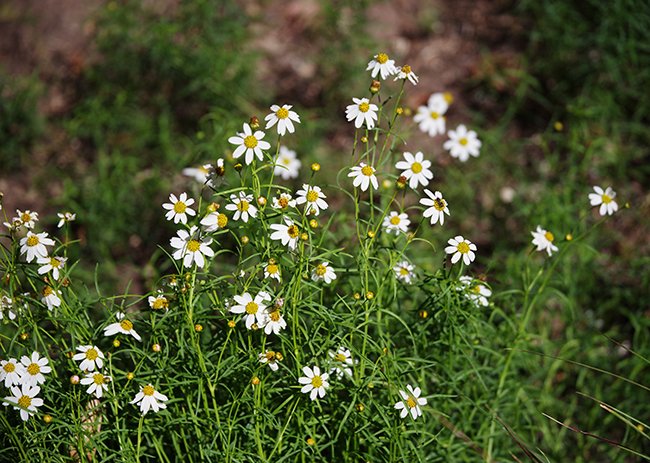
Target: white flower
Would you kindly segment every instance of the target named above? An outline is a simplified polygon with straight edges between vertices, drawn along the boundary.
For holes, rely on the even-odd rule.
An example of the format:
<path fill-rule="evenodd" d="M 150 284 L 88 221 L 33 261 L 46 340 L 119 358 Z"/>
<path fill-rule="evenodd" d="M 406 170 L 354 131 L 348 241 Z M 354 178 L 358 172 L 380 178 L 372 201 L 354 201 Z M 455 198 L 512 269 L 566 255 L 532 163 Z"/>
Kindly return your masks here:
<path fill-rule="evenodd" d="M 450 130 L 447 134 L 449 138 L 443 145 L 443 148 L 449 151 L 451 156 L 457 158 L 462 162 L 464 162 L 468 160 L 470 156 L 478 157 L 482 142 L 478 140 L 476 132 L 467 130 L 466 126 L 461 124 L 455 130 Z"/>
<path fill-rule="evenodd" d="M 395 61 L 390 59 L 388 55 L 384 53 L 379 53 L 368 63 L 366 71 L 371 71 L 371 77 L 375 79 L 379 73 L 382 80 L 384 80 L 391 75 L 395 74 L 399 70 L 395 65 Z"/>
<path fill-rule="evenodd" d="M 431 162 L 423 159 L 423 152 L 418 152 L 414 155 L 409 152 L 403 152 L 404 160 L 396 163 L 395 167 L 398 169 L 404 171 L 400 174 L 405 177 L 409 182 L 409 188 L 416 189 L 420 183 L 423 186 L 428 186 L 429 180 L 433 178 L 433 174 L 429 168 L 431 166 Z"/>
<path fill-rule="evenodd" d="M 11 358 L 8 360 L 0 360 L 0 382 L 4 381 L 4 386 L 7 388 L 20 384 L 22 375 L 24 374 L 24 366 L 15 359 Z"/>
<path fill-rule="evenodd" d="M 271 224 L 270 228 L 275 231 L 270 235 L 271 240 L 280 240 L 282 244 L 288 246 L 290 250 L 294 250 L 296 248 L 300 235 L 300 231 L 297 225 L 292 221 L 286 218 L 285 219 L 285 224 Z"/>
<path fill-rule="evenodd" d="M 407 65 L 403 65 L 399 70 L 394 80 L 402 79 L 404 80 L 408 79 L 413 85 L 417 85 L 419 79 L 417 75 L 412 71 L 411 66 Z"/>
<path fill-rule="evenodd" d="M 5 313 L 9 320 L 14 320 L 16 317 L 16 312 L 14 311 L 13 300 L 4 294 L 0 299 L 0 320 L 4 319 Z"/>
<path fill-rule="evenodd" d="M 477 249 L 476 245 L 465 239 L 459 235 L 454 238 L 448 240 L 448 245 L 445 249 L 446 254 L 453 254 L 451 261 L 453 265 L 462 258 L 465 265 L 468 265 L 475 260 L 475 252 Z"/>
<path fill-rule="evenodd" d="M 31 357 L 25 356 L 21 356 L 21 363 L 23 367 L 20 381 L 22 385 L 36 386 L 45 382 L 45 378 L 44 374 L 50 373 L 52 368 L 48 366 L 49 360 L 45 357 L 41 358 L 38 352 L 34 351 L 31 355 Z"/>
<path fill-rule="evenodd" d="M 266 335 L 270 335 L 272 333 L 278 335 L 280 331 L 286 328 L 287 324 L 282 315 L 279 308 L 274 308 L 270 312 L 267 308 L 264 313 L 264 322 L 263 320 L 264 331 Z"/>
<path fill-rule="evenodd" d="M 432 137 L 445 132 L 445 120 L 444 116 L 449 106 L 448 102 L 442 93 L 435 93 L 429 97 L 427 106 L 420 106 L 413 120 L 418 124 L 421 131 L 427 133 Z"/>
<path fill-rule="evenodd" d="M 111 336 L 120 333 L 129 335 L 133 336 L 136 340 L 141 341 L 140 335 L 134 330 L 132 322 L 126 318 L 122 312 L 117 312 L 116 315 L 118 322 L 108 325 L 104 330 L 104 336 Z"/>
<path fill-rule="evenodd" d="M 423 415 L 420 406 L 423 406 L 427 404 L 427 398 L 420 398 L 421 392 L 420 387 L 413 388 L 409 383 L 407 386 L 407 392 L 399 389 L 399 393 L 402 399 L 394 405 L 394 409 L 401 410 L 399 418 L 405 418 L 409 413 L 414 420 Z"/>
<path fill-rule="evenodd" d="M 163 204 L 162 207 L 168 211 L 165 216 L 167 220 L 173 220 L 175 224 L 180 223 L 187 224 L 187 215 L 193 216 L 197 215 L 195 211 L 189 207 L 196 202 L 191 198 L 188 199 L 187 195 L 184 191 L 178 199 L 173 193 L 169 197 L 170 203 Z"/>
<path fill-rule="evenodd" d="M 62 228 L 64 224 L 71 222 L 76 220 L 76 214 L 69 212 L 64 212 L 62 213 L 57 213 L 58 218 L 59 216 L 59 221 L 57 225 L 57 228 Z"/>
<path fill-rule="evenodd" d="M 401 233 L 406 233 L 408 229 L 410 222 L 406 213 L 399 213 L 395 211 L 391 211 L 389 215 L 384 218 L 382 225 L 388 234 L 395 232 L 395 236 Z"/>
<path fill-rule="evenodd" d="M 423 215 L 426 219 L 430 217 L 430 223 L 433 225 L 439 222 L 442 226 L 444 223 L 444 214 L 450 215 L 447 201 L 443 197 L 441 192 L 437 191 L 433 193 L 427 189 L 423 191 L 429 198 L 421 198 L 419 202 L 424 206 L 429 207 L 423 211 Z"/>
<path fill-rule="evenodd" d="M 463 290 L 464 288 L 466 297 L 476 305 L 486 307 L 489 305 L 488 298 L 492 295 L 492 291 L 480 282 L 475 281 L 471 276 L 461 276 L 459 280 L 461 284 L 458 289 Z"/>
<path fill-rule="evenodd" d="M 280 193 L 278 197 L 274 197 L 272 203 L 273 208 L 282 210 L 286 209 L 290 207 L 296 207 L 296 200 L 293 199 L 291 194 L 287 193 Z"/>
<path fill-rule="evenodd" d="M 558 247 L 553 244 L 554 239 L 554 235 L 550 232 L 537 225 L 536 231 L 532 231 L 531 233 L 533 237 L 532 244 L 537 247 L 536 251 L 546 251 L 550 257 L 554 251 L 558 251 Z"/>
<path fill-rule="evenodd" d="M 108 391 L 108 384 L 112 379 L 111 377 L 100 372 L 88 372 L 85 377 L 80 380 L 81 385 L 89 385 L 86 391 L 89 394 L 95 394 L 96 398 L 101 398 L 104 393 Z"/>
<path fill-rule="evenodd" d="M 103 367 L 104 355 L 98 347 L 90 345 L 85 345 L 77 347 L 78 353 L 71 358 L 76 361 L 81 361 L 79 366 L 81 370 L 88 371 L 98 370 Z"/>
<path fill-rule="evenodd" d="M 309 214 L 313 210 L 314 215 L 318 216 L 321 210 L 326 210 L 329 206 L 325 200 L 326 196 L 322 191 L 320 187 L 303 184 L 302 189 L 297 191 L 297 195 L 296 204 L 306 204 L 305 210 L 305 214 Z"/>
<path fill-rule="evenodd" d="M 168 310 L 169 306 L 169 300 L 163 294 L 159 292 L 156 296 L 148 296 L 148 303 L 151 309 L 156 310 L 162 310 L 160 309 Z"/>
<path fill-rule="evenodd" d="M 245 154 L 245 164 L 251 164 L 255 156 L 261 161 L 263 160 L 263 154 L 262 150 L 268 150 L 271 145 L 267 142 L 263 140 L 264 136 L 264 132 L 260 131 L 256 131 L 253 133 L 249 124 L 245 123 L 243 125 L 243 133 L 238 133 L 237 136 L 230 137 L 228 140 L 230 144 L 238 145 L 233 154 L 233 158 L 237 159 L 243 154 Z"/>
<path fill-rule="evenodd" d="M 245 194 L 243 191 L 239 191 L 239 195 L 231 194 L 230 199 L 232 203 L 226 205 L 225 208 L 230 211 L 235 211 L 233 218 L 236 221 L 240 219 L 244 222 L 248 222 L 249 217 L 255 218 L 257 213 L 257 209 L 252 202 L 254 196 Z"/>
<path fill-rule="evenodd" d="M 31 415 L 37 412 L 36 406 L 37 407 L 43 406 L 43 399 L 36 397 L 40 391 L 40 387 L 32 386 L 27 383 L 23 383 L 21 388 L 16 386 L 11 388 L 11 392 L 12 396 L 5 397 L 3 403 L 4 406 L 12 405 L 16 410 L 20 410 L 20 416 L 23 421 L 27 421 Z"/>
<path fill-rule="evenodd" d="M 178 261 L 182 259 L 185 267 L 190 268 L 194 261 L 199 269 L 204 267 L 206 263 L 204 256 L 210 257 L 214 257 L 214 252 L 209 246 L 212 242 L 212 238 L 206 237 L 200 238 L 198 235 L 198 227 L 192 226 L 189 231 L 183 230 L 177 230 L 177 237 L 172 237 L 170 241 L 170 245 L 177 250 L 171 256 Z"/>
<path fill-rule="evenodd" d="M 48 310 L 52 310 L 56 307 L 60 306 L 62 301 L 61 300 L 62 293 L 58 290 L 56 290 L 49 286 L 45 286 L 42 290 L 42 295 L 41 302 L 47 305 Z"/>
<path fill-rule="evenodd" d="M 282 179 L 287 180 L 298 177 L 301 165 L 301 161 L 298 159 L 295 151 L 291 150 L 286 147 L 281 145 L 279 148 L 279 153 L 274 165 L 274 176 L 280 176 Z"/>
<path fill-rule="evenodd" d="M 285 132 L 294 133 L 295 129 L 293 122 L 300 123 L 300 117 L 295 111 L 291 111 L 292 105 L 285 105 L 280 106 L 278 105 L 272 105 L 270 108 L 272 112 L 265 117 L 267 124 L 265 128 L 267 130 L 272 127 L 277 123 L 277 130 L 279 135 L 284 136 Z"/>
<path fill-rule="evenodd" d="M 373 129 L 378 118 L 377 113 L 378 109 L 379 109 L 377 105 L 373 104 L 366 98 L 352 98 L 354 103 L 354 104 L 346 106 L 346 116 L 348 121 L 354 121 L 355 127 L 360 128 L 365 123 L 368 129 Z"/>
<path fill-rule="evenodd" d="M 604 190 L 598 186 L 594 186 L 593 188 L 595 192 L 588 195 L 591 206 L 600 206 L 599 211 L 601 216 L 614 214 L 618 209 L 618 205 L 614 199 L 616 194 L 612 188 L 608 187 Z"/>
<path fill-rule="evenodd" d="M 17 216 L 12 220 L 15 222 L 20 221 L 22 226 L 24 226 L 28 229 L 34 229 L 35 224 L 38 220 L 38 213 L 27 210 L 23 212 L 19 210 L 16 210 Z"/>
<path fill-rule="evenodd" d="M 346 375 L 351 378 L 352 376 L 352 371 L 351 367 L 355 364 L 354 360 L 352 358 L 350 350 L 346 348 L 341 346 L 336 352 L 330 351 L 328 353 L 331 358 L 336 362 L 335 366 L 330 369 L 330 374 L 336 374 L 339 379 L 343 378 L 345 374 Z"/>
<path fill-rule="evenodd" d="M 304 377 L 299 377 L 298 382 L 304 386 L 300 389 L 302 393 L 310 393 L 310 398 L 313 402 L 317 397 L 323 398 L 329 385 L 328 381 L 329 377 L 328 373 L 321 373 L 321 372 L 318 366 L 314 366 L 313 369 L 305 366 L 302 370 L 305 375 Z"/>
<path fill-rule="evenodd" d="M 369 187 L 371 183 L 374 189 L 378 189 L 378 183 L 377 178 L 375 175 L 376 170 L 371 166 L 367 165 L 362 162 L 359 166 L 355 166 L 349 169 L 352 171 L 347 176 L 353 178 L 353 187 L 360 187 L 362 191 L 366 191 Z"/>
<path fill-rule="evenodd" d="M 228 222 L 228 218 L 225 214 L 215 211 L 207 214 L 199 223 L 204 227 L 204 232 L 210 233 L 225 228 Z"/>
<path fill-rule="evenodd" d="M 393 270 L 397 279 L 409 284 L 411 283 L 413 278 L 415 278 L 415 274 L 414 272 L 415 266 L 411 264 L 407 261 L 401 261 L 396 264 L 393 268 Z"/>
<path fill-rule="evenodd" d="M 279 367 L 277 363 L 278 358 L 276 352 L 268 350 L 258 355 L 259 362 L 265 365 L 268 365 L 272 371 L 277 371 Z"/>
<path fill-rule="evenodd" d="M 38 257 L 47 257 L 48 253 L 46 246 L 51 246 L 55 244 L 53 240 L 49 238 L 46 232 L 35 234 L 30 231 L 28 231 L 25 237 L 20 240 L 20 253 L 26 255 L 26 261 L 31 262 Z"/>
<path fill-rule="evenodd" d="M 231 306 L 228 310 L 232 313 L 239 314 L 245 314 L 245 323 L 248 330 L 252 329 L 253 324 L 257 323 L 257 327 L 263 327 L 265 324 L 265 311 L 266 305 L 263 303 L 270 301 L 271 299 L 270 295 L 264 291 L 260 291 L 254 298 L 247 292 L 241 295 L 236 295 L 233 297 L 236 304 Z"/>
<path fill-rule="evenodd" d="M 42 257 L 38 256 L 37 259 L 37 263 L 41 265 L 38 270 L 38 274 L 42 275 L 46 273 L 51 272 L 52 276 L 55 280 L 58 280 L 60 276 L 60 270 L 65 264 L 68 258 L 62 257 Z"/>
<path fill-rule="evenodd" d="M 328 262 L 322 262 L 313 269 L 311 277 L 313 281 L 324 281 L 327 285 L 337 278 L 334 270 L 330 267 Z"/>
<path fill-rule="evenodd" d="M 192 178 L 201 184 L 204 185 L 212 186 L 211 176 L 213 175 L 214 171 L 214 167 L 210 163 L 204 164 L 198 167 L 190 167 L 182 169 L 182 174 Z M 223 169 L 223 160 L 219 159 L 221 166 Z"/>
<path fill-rule="evenodd" d="M 137 393 L 134 400 L 129 403 L 139 405 L 142 415 L 146 415 L 151 408 L 154 412 L 158 412 L 161 409 L 166 409 L 166 404 L 162 403 L 167 401 L 168 397 L 155 390 L 155 388 L 150 384 L 140 388 L 140 392 Z"/>
<path fill-rule="evenodd" d="M 281 274 L 280 269 L 277 263 L 274 259 L 270 259 L 267 264 L 264 268 L 264 277 L 268 279 L 269 278 L 273 278 L 280 282 L 281 280 Z"/>

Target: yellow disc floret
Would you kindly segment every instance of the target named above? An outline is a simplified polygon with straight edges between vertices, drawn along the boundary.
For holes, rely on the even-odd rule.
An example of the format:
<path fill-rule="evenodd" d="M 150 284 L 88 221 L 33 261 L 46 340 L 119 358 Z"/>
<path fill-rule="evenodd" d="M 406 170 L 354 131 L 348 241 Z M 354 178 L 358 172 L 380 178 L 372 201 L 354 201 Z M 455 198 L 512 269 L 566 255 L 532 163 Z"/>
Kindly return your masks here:
<path fill-rule="evenodd" d="M 252 149 L 258 146 L 258 141 L 256 137 L 252 135 L 251 135 L 244 137 L 244 144 L 248 149 Z"/>

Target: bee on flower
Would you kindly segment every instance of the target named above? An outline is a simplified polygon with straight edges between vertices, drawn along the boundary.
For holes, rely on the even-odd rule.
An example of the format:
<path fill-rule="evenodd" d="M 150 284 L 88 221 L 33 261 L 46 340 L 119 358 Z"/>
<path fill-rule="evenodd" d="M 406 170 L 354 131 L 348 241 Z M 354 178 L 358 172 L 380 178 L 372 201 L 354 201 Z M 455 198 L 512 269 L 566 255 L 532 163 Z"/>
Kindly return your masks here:
<path fill-rule="evenodd" d="M 558 247 L 553 244 L 555 239 L 553 233 L 541 228 L 542 227 L 538 225 L 535 231 L 531 231 L 533 238 L 532 243 L 536 248 L 537 251 L 546 251 L 549 257 L 553 254 L 551 253 L 558 251 Z"/>
<path fill-rule="evenodd" d="M 307 184 L 303 184 L 302 189 L 297 191 L 297 195 L 296 204 L 306 204 L 305 209 L 305 214 L 310 214 L 313 210 L 314 215 L 318 216 L 321 210 L 326 210 L 329 206 L 325 200 L 326 196 L 318 186 L 311 186 Z"/>
<path fill-rule="evenodd" d="M 349 122 L 354 121 L 355 127 L 360 129 L 364 123 L 369 130 L 374 129 L 378 116 L 377 114 L 379 107 L 371 102 L 366 98 L 352 98 L 354 104 L 346 106 L 346 117 Z"/>
<path fill-rule="evenodd" d="M 335 271 L 330 267 L 328 262 L 322 262 L 313 269 L 311 277 L 313 281 L 324 281 L 327 285 L 337 278 Z"/>
<path fill-rule="evenodd" d="M 274 165 L 274 176 L 280 176 L 282 179 L 287 180 L 298 177 L 301 165 L 301 161 L 297 159 L 297 155 L 295 151 L 293 151 L 282 145 L 279 148 L 279 153 Z"/>
<path fill-rule="evenodd" d="M 591 206 L 599 206 L 599 213 L 601 216 L 614 214 L 618 209 L 618 204 L 614 199 L 616 196 L 616 192 L 611 187 L 607 187 L 604 191 L 600 186 L 593 186 L 594 193 L 588 195 Z"/>
<path fill-rule="evenodd" d="M 395 61 L 389 58 L 389 56 L 385 53 L 379 53 L 376 55 L 374 55 L 373 59 L 369 62 L 367 66 L 366 71 L 371 71 L 371 77 L 376 78 L 379 74 L 382 80 L 386 80 L 390 76 L 400 71 L 395 65 Z"/>
<path fill-rule="evenodd" d="M 212 238 L 207 237 L 199 238 L 198 226 L 192 226 L 189 231 L 185 230 L 177 230 L 177 237 L 170 238 L 170 245 L 176 250 L 171 256 L 177 260 L 183 260 L 183 265 L 187 268 L 191 267 L 193 263 L 196 263 L 197 267 L 202 268 L 206 265 L 205 257 L 214 257 L 214 251 L 209 247 L 212 242 Z"/>
<path fill-rule="evenodd" d="M 237 133 L 237 135 L 229 138 L 227 142 L 238 146 L 233 153 L 233 158 L 237 159 L 244 154 L 245 164 L 251 164 L 255 156 L 261 161 L 263 160 L 263 150 L 269 150 L 271 144 L 263 140 L 265 134 L 261 131 L 255 131 L 254 134 L 248 123 L 243 123 L 243 133 Z"/>
<path fill-rule="evenodd" d="M 437 191 L 433 193 L 427 189 L 423 191 L 429 198 L 421 198 L 419 202 L 428 208 L 423 211 L 423 216 L 430 219 L 431 226 L 439 222 L 442 226 L 444 223 L 444 214 L 450 215 L 447 201 L 443 197 L 441 192 Z"/>
<path fill-rule="evenodd" d="M 96 398 L 101 398 L 108 389 L 108 384 L 112 379 L 111 377 L 100 372 L 96 371 L 97 372 L 88 372 L 80 381 L 81 385 L 89 386 L 86 391 L 88 395 L 94 394 Z"/>
<path fill-rule="evenodd" d="M 166 405 L 164 402 L 168 401 L 168 397 L 155 390 L 154 386 L 148 383 L 145 387 L 140 386 L 140 390 L 135 397 L 130 403 L 139 406 L 143 416 L 147 414 L 150 409 L 157 413 L 161 409 L 166 409 Z"/>
<path fill-rule="evenodd" d="M 433 177 L 433 174 L 430 169 L 431 162 L 427 160 L 424 160 L 422 152 L 418 152 L 414 155 L 409 152 L 403 152 L 404 160 L 396 163 L 395 167 L 400 170 L 402 170 L 401 176 L 405 177 L 409 182 L 409 188 L 416 189 L 420 183 L 423 186 L 427 186 L 429 182 Z"/>
<path fill-rule="evenodd" d="M 399 235 L 401 233 L 406 233 L 410 224 L 407 213 L 399 213 L 395 211 L 391 211 L 389 215 L 385 217 L 383 221 L 382 226 L 388 234 L 394 233 L 395 235 Z"/>
<path fill-rule="evenodd" d="M 3 405 L 7 406 L 11 405 L 16 410 L 20 410 L 20 416 L 23 421 L 27 421 L 29 417 L 37 412 L 37 407 L 43 406 L 43 400 L 37 397 L 40 391 L 40 387 L 23 382 L 21 387 L 15 386 L 10 388 L 12 396 L 8 396 L 4 398 Z"/>
<path fill-rule="evenodd" d="M 305 366 L 302 370 L 305 376 L 298 378 L 298 382 L 303 385 L 300 392 L 310 394 L 310 400 L 315 400 L 318 398 L 323 398 L 326 393 L 326 389 L 329 388 L 329 373 L 321 373 L 320 369 L 317 365 L 312 368 Z"/>
<path fill-rule="evenodd" d="M 443 144 L 443 148 L 449 151 L 451 156 L 458 159 L 462 162 L 466 162 L 470 156 L 478 157 L 482 142 L 477 137 L 477 133 L 471 130 L 467 130 L 466 126 L 461 124 L 454 130 L 447 131 L 449 139 Z"/>
<path fill-rule="evenodd" d="M 423 415 L 420 407 L 427 404 L 427 399 L 419 396 L 421 395 L 421 391 L 419 387 L 413 388 L 409 383 L 407 386 L 407 391 L 398 390 L 402 400 L 398 401 L 394 406 L 395 410 L 400 410 L 400 418 L 405 418 L 409 413 L 414 420 Z"/>
<path fill-rule="evenodd" d="M 117 312 L 116 315 L 118 322 L 108 325 L 104 330 L 104 336 L 112 336 L 119 333 L 132 336 L 138 341 L 141 341 L 141 337 L 134 329 L 133 324 L 130 320 L 126 318 L 125 314 L 121 312 Z"/>
<path fill-rule="evenodd" d="M 168 221 L 172 220 L 176 224 L 178 223 L 187 224 L 187 216 L 195 216 L 196 213 L 190 206 L 194 204 L 194 199 L 188 198 L 186 193 L 184 191 L 178 198 L 175 194 L 170 194 L 169 199 L 170 203 L 165 203 L 161 206 L 168 211 L 165 216 Z"/>
<path fill-rule="evenodd" d="M 254 298 L 247 292 L 241 295 L 235 295 L 234 298 L 235 304 L 230 307 L 229 312 L 237 314 L 244 314 L 245 324 L 247 329 L 252 329 L 254 323 L 259 327 L 263 327 L 266 322 L 265 310 L 267 306 L 266 303 L 271 301 L 271 296 L 267 293 L 261 290 Z"/>
<path fill-rule="evenodd" d="M 46 246 L 52 246 L 56 243 L 50 238 L 46 232 L 35 234 L 29 230 L 25 236 L 20 241 L 20 251 L 21 255 L 25 255 L 25 258 L 28 263 L 39 257 L 48 257 L 48 252 Z"/>
<path fill-rule="evenodd" d="M 296 112 L 291 111 L 292 105 L 285 105 L 280 106 L 278 105 L 272 105 L 269 110 L 273 111 L 264 118 L 267 122 L 265 129 L 267 130 L 277 124 L 277 131 L 280 136 L 284 136 L 286 132 L 293 133 L 296 131 L 293 122 L 300 123 L 300 117 Z"/>
<path fill-rule="evenodd" d="M 417 113 L 414 117 L 414 122 L 418 124 L 420 130 L 432 137 L 445 132 L 445 119 L 444 114 L 448 111 L 449 104 L 443 93 L 434 93 L 429 98 L 426 106 L 420 106 L 417 111 Z"/>
<path fill-rule="evenodd" d="M 285 224 L 271 224 L 270 228 L 275 231 L 270 235 L 270 239 L 273 240 L 281 241 L 282 245 L 287 246 L 291 250 L 295 250 L 297 243 L 300 238 L 300 229 L 294 222 L 287 218 L 284 219 Z"/>
<path fill-rule="evenodd" d="M 477 249 L 476 245 L 465 239 L 460 235 L 448 240 L 449 245 L 445 249 L 445 253 L 452 255 L 451 263 L 454 264 L 458 262 L 462 258 L 465 265 L 468 265 L 475 260 L 475 252 Z"/>
<path fill-rule="evenodd" d="M 349 169 L 352 171 L 348 173 L 348 177 L 353 178 L 353 187 L 360 187 L 362 191 L 366 191 L 371 184 L 374 189 L 378 189 L 379 187 L 376 175 L 375 174 L 376 171 L 375 168 L 362 162 L 361 162 L 359 166 L 355 166 Z"/>
<path fill-rule="evenodd" d="M 402 281 L 407 284 L 411 284 L 412 281 L 415 277 L 415 266 L 405 260 L 397 263 L 393 268 L 394 274 L 395 272 L 396 279 Z"/>
<path fill-rule="evenodd" d="M 253 204 L 253 195 L 248 195 L 241 190 L 238 195 L 232 194 L 230 197 L 231 203 L 225 206 L 226 210 L 234 211 L 233 220 L 237 221 L 241 218 L 242 221 L 246 223 L 250 217 L 255 218 L 257 214 L 257 207 Z"/>

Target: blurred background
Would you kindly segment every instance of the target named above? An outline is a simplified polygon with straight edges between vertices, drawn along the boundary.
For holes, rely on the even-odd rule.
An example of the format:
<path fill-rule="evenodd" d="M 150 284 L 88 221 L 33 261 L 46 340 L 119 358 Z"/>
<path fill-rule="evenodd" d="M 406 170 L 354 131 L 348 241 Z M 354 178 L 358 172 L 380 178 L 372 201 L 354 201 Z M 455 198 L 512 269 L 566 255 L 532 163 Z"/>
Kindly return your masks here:
<path fill-rule="evenodd" d="M 620 461 L 615 447 L 561 427 L 540 415 L 543 411 L 582 429 L 641 446 L 648 443 L 577 391 L 591 394 L 647 419 L 650 408 L 647 392 L 615 378 L 551 358 L 557 356 L 596 366 L 648 385 L 648 364 L 629 352 L 630 348 L 647 356 L 650 319 L 649 197 L 650 173 L 650 3 L 643 1 L 500 0 L 288 1 L 206 1 L 3 0 L 0 4 L 0 183 L 4 211 L 10 219 L 17 208 L 40 212 L 44 228 L 54 230 L 57 212 L 68 210 L 78 214 L 72 233 L 79 242 L 79 278 L 91 284 L 97 275 L 101 289 L 111 292 L 147 293 L 167 264 L 159 248 L 175 231 L 165 220 L 160 206 L 171 192 L 200 191 L 180 170 L 230 155 L 227 139 L 252 115 L 263 117 L 272 103 L 293 104 L 304 122 L 290 141 L 306 167 L 317 160 L 331 180 L 348 161 L 353 133 L 343 114 L 351 97 L 366 94 L 370 79 L 364 68 L 373 55 L 383 51 L 418 74 L 421 83 L 407 92 L 405 106 L 416 109 L 435 91 L 448 91 L 455 97 L 447 119 L 448 129 L 462 123 L 477 131 L 484 144 L 480 157 L 462 165 L 451 159 L 441 147 L 444 137 L 432 139 L 415 131 L 408 138 L 408 151 L 422 150 L 434 160 L 435 179 L 453 207 L 453 230 L 477 242 L 481 257 L 473 270 L 487 279 L 497 293 L 519 288 L 531 231 L 539 224 L 561 237 L 579 230 L 578 222 L 599 220 L 586 199 L 593 185 L 614 187 L 621 210 L 580 246 L 569 265 L 561 266 L 532 323 L 533 342 L 546 356 L 531 356 L 519 373 L 542 393 L 529 402 L 528 415 L 540 418 L 511 424 L 556 461 Z M 516 297 L 505 293 L 493 301 L 507 312 L 517 312 Z M 576 454 L 565 460 L 567 449 Z"/>

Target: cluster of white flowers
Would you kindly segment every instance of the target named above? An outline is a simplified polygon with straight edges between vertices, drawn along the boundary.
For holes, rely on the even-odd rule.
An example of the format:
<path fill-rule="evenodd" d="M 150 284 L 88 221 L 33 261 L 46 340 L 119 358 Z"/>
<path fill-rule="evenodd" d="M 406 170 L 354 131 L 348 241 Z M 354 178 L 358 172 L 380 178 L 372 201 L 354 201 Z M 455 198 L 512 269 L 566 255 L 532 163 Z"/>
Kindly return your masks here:
<path fill-rule="evenodd" d="M 51 372 L 49 361 L 46 357 L 41 357 L 39 353 L 34 351 L 30 356 L 22 356 L 19 362 L 15 357 L 0 361 L 0 382 L 4 382 L 4 387 L 10 390 L 11 395 L 4 398 L 3 405 L 7 406 L 11 406 L 20 411 L 20 416 L 23 421 L 27 421 L 29 417 L 37 412 L 37 407 L 43 406 L 43 400 L 37 396 L 40 392 L 40 385 L 44 384 L 46 380 L 45 375 Z"/>

